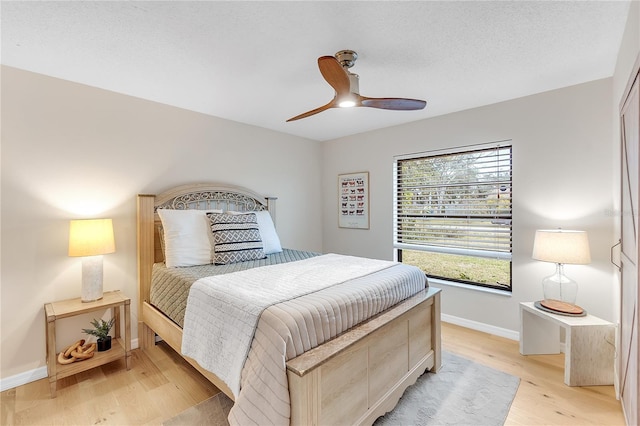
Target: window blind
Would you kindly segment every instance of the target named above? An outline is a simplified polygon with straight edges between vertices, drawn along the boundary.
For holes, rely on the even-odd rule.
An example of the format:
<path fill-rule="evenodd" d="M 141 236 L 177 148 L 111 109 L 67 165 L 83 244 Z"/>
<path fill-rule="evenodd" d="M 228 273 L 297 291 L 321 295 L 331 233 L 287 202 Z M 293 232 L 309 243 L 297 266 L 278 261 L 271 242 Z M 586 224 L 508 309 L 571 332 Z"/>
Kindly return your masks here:
<path fill-rule="evenodd" d="M 511 259 L 512 223 L 512 145 L 500 145 L 465 150 L 460 152 L 426 153 L 395 158 L 395 175 L 394 244 L 396 248 L 507 259 Z"/>

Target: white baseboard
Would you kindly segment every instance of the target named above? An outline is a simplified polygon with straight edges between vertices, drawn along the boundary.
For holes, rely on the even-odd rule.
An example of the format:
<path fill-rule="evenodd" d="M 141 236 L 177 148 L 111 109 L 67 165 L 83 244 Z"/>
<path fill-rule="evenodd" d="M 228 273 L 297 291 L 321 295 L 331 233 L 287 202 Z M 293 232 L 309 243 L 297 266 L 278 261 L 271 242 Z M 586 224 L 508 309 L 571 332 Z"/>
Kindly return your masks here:
<path fill-rule="evenodd" d="M 442 321 L 479 331 L 517 341 L 519 341 L 519 332 L 474 321 L 446 314 L 441 314 Z"/>
<path fill-rule="evenodd" d="M 0 392 L 14 388 L 35 381 L 43 379 L 48 377 L 46 365 L 45 367 L 41 367 L 12 376 L 5 378 L 0 379 Z M 138 348 L 138 339 L 133 339 L 131 342 L 131 348 L 134 349 Z"/>
<path fill-rule="evenodd" d="M 0 379 L 0 391 L 4 391 L 35 381 L 42 379 L 47 378 L 47 367 L 40 367 L 35 369 L 25 372 L 6 378 Z"/>
<path fill-rule="evenodd" d="M 442 321 L 445 322 L 483 332 L 512 340 L 519 341 L 519 332 L 474 321 L 446 314 L 441 314 Z M 560 341 L 560 351 L 565 354 L 565 342 Z"/>

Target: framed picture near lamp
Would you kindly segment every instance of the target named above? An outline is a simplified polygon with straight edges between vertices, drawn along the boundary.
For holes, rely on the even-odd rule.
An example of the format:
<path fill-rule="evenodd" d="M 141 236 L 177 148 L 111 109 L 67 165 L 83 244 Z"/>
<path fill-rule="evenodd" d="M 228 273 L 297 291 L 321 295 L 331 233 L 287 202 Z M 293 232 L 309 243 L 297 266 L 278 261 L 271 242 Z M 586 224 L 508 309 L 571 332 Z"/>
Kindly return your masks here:
<path fill-rule="evenodd" d="M 369 229 L 369 172 L 356 172 L 358 173 L 338 174 L 338 220 L 340 228 Z"/>

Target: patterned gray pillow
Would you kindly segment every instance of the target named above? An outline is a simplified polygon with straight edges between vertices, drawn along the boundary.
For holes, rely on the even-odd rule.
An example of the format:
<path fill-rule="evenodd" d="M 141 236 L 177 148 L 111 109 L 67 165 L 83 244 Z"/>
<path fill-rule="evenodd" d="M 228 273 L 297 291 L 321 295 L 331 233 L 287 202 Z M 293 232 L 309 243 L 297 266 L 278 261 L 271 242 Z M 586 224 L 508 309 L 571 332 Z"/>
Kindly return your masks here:
<path fill-rule="evenodd" d="M 255 214 L 248 214 L 238 215 L 215 213 L 207 213 L 214 239 L 214 264 L 225 264 L 266 258 L 263 248 L 263 244 L 259 230 Z"/>

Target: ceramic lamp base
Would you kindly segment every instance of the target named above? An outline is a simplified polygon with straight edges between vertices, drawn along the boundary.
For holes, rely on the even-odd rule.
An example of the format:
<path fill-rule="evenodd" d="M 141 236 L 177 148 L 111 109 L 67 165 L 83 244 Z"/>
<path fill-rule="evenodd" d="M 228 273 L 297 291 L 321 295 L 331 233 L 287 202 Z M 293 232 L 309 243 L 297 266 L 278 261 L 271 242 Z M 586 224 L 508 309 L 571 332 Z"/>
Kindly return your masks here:
<path fill-rule="evenodd" d="M 83 302 L 89 302 L 101 299 L 103 296 L 103 257 L 101 254 L 96 256 L 88 256 L 82 258 L 82 277 L 81 300 Z"/>

